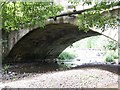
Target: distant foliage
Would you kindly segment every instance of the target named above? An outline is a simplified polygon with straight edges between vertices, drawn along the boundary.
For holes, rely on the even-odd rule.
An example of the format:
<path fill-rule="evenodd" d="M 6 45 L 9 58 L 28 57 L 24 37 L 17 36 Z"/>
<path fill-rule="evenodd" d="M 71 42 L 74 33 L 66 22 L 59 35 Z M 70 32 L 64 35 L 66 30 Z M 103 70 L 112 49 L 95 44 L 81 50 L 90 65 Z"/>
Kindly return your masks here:
<path fill-rule="evenodd" d="M 105 60 L 107 61 L 105 62 L 114 62 L 114 57 L 110 55 L 108 56 L 107 56 Z"/>
<path fill-rule="evenodd" d="M 113 62 L 117 59 L 119 58 L 117 49 L 116 51 L 110 50 L 108 51 L 107 52 L 105 56 L 105 61 L 108 62 Z"/>
<path fill-rule="evenodd" d="M 58 59 L 62 60 L 73 59 L 76 57 L 75 54 L 74 54 L 67 52 L 63 52 L 59 55 Z"/>
<path fill-rule="evenodd" d="M 108 44 L 107 44 L 103 47 L 108 50 L 116 50 L 118 47 L 118 43 L 114 41 L 109 40 Z"/>
<path fill-rule="evenodd" d="M 89 37 L 79 41 L 73 44 L 75 46 L 73 47 L 80 48 L 88 49 L 91 48 L 101 48 L 99 47 L 101 46 L 101 47 L 102 49 L 102 45 L 101 44 L 100 46 L 98 45 L 96 45 L 101 43 L 99 41 L 101 40 L 101 42 L 105 43 L 102 41 L 100 37 L 101 36 L 91 36 L 93 37 Z"/>
<path fill-rule="evenodd" d="M 35 25 L 43 27 L 45 24 L 45 20 L 47 20 L 50 16 L 54 16 L 58 14 L 59 14 L 59 13 L 62 9 L 62 7 L 60 6 L 55 5 L 53 2 L 18 2 L 20 1 L 13 2 L 9 2 L 5 1 L 7 2 L 2 2 L 1 6 L 2 10 L 2 29 L 7 30 L 5 31 L 19 30 L 19 29 L 28 27 L 37 26 Z"/>

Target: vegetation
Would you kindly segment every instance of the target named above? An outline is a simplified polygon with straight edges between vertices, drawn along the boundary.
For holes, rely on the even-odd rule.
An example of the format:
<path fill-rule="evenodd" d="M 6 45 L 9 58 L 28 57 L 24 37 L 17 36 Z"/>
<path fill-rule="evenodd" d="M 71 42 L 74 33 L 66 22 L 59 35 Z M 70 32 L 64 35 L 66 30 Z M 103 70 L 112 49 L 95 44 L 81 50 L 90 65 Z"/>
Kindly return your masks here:
<path fill-rule="evenodd" d="M 6 64 L 3 66 L 3 69 L 6 73 L 10 67 L 11 66 Z"/>
<path fill-rule="evenodd" d="M 93 37 L 89 37 L 79 41 L 73 44 L 73 45 L 75 48 L 79 48 L 82 49 L 80 48 L 85 49 L 93 48 L 100 49 L 98 48 L 103 49 L 104 49 L 104 47 L 107 43 L 106 42 L 107 38 L 103 36 L 91 36 Z"/>
<path fill-rule="evenodd" d="M 17 30 L 28 27 L 41 26 L 42 28 L 45 24 L 45 20 L 47 20 L 50 16 L 54 16 L 58 14 L 59 14 L 59 13 L 62 9 L 62 7 L 60 6 L 55 5 L 53 2 L 21 2 L 18 1 L 14 2 L 2 2 L 1 6 L 2 10 L 2 29 L 8 31 L 8 32 L 13 30 Z"/>
<path fill-rule="evenodd" d="M 106 27 L 116 28 L 116 27 L 119 23 L 119 19 L 117 15 L 114 15 L 109 13 L 109 12 L 110 8 L 113 8 L 114 6 L 118 6 L 120 5 L 120 1 L 115 1 L 115 0 L 111 2 L 108 0 L 104 0 L 106 1 L 102 0 L 101 3 L 99 0 L 95 2 L 95 5 L 91 8 L 80 14 L 79 15 L 79 24 L 78 22 L 80 30 L 83 30 L 87 32 L 89 29 L 89 28 L 93 28 L 94 27 L 99 28 L 104 31 Z M 83 7 L 84 9 L 84 5 L 92 5 L 93 3 L 93 1 L 91 0 L 92 1 L 88 0 L 90 1 L 86 0 L 79 0 L 83 2 Z M 69 0 L 73 3 L 75 3 L 79 4 L 80 2 L 75 1 L 77 2 L 73 1 L 75 0 Z M 107 12 L 110 14 L 105 15 L 102 13 L 106 11 Z"/>
<path fill-rule="evenodd" d="M 116 58 L 117 60 L 119 58 L 118 53 L 118 43 L 114 41 L 110 40 L 107 41 L 109 42 L 105 45 L 104 46 L 105 50 L 107 51 L 105 57 L 105 61 L 108 62 L 114 62 Z"/>
<path fill-rule="evenodd" d="M 105 60 L 107 62 L 114 62 L 114 57 L 112 55 L 108 55 Z"/>
<path fill-rule="evenodd" d="M 115 60 L 119 58 L 118 55 L 114 54 L 110 54 L 106 56 L 105 61 L 108 62 L 115 62 Z"/>
<path fill-rule="evenodd" d="M 117 54 L 113 54 L 113 58 L 116 59 L 120 58 L 119 57 Z"/>
<path fill-rule="evenodd" d="M 63 52 L 59 55 L 58 59 L 63 60 L 67 60 L 74 59 L 76 57 L 75 54 L 67 52 Z"/>
<path fill-rule="evenodd" d="M 33 27 L 37 25 L 38 26 L 44 27 L 45 23 L 45 19 L 46 20 L 50 17 L 55 16 L 59 14 L 63 8 L 60 6 L 56 5 L 52 2 L 21 2 L 19 1 L 15 2 L 11 2 L 7 1 L 9 2 L 2 2 L 1 6 L 2 10 L 2 29 L 6 30 L 7 31 L 18 30 L 22 28 L 29 27 Z M 119 19 L 115 17 L 117 16 L 111 15 L 104 16 L 101 12 L 106 11 L 110 12 L 109 11 L 110 8 L 115 6 L 120 5 L 120 2 L 118 1 L 111 2 L 105 1 L 103 1 L 99 3 L 96 2 L 94 7 L 86 11 L 79 15 L 79 27 L 80 29 L 85 31 L 89 30 L 90 27 L 96 27 L 104 29 L 107 26 L 113 27 L 117 25 L 118 23 L 116 22 L 120 20 Z M 84 0 L 79 0 L 83 2 L 83 8 L 85 4 L 90 5 L 92 4 L 92 1 Z M 80 2 L 76 2 L 76 0 L 68 0 L 74 5 L 76 3 L 82 3 Z"/>
<path fill-rule="evenodd" d="M 114 41 L 110 41 L 112 40 L 105 38 L 107 37 L 101 36 L 92 36 L 94 37 L 90 37 L 79 41 L 75 43 L 70 47 L 69 48 L 69 49 L 66 49 L 59 57 L 59 58 L 62 57 L 60 58 L 64 61 L 63 62 L 67 60 L 71 61 L 72 58 L 69 57 L 75 57 L 72 55 L 75 55 L 76 56 L 75 59 L 78 55 L 79 57 L 78 53 L 75 52 L 74 49 L 75 48 L 80 49 L 88 49 L 93 48 L 91 49 L 96 49 L 100 50 L 99 49 L 103 51 L 105 53 L 101 54 L 103 55 L 103 58 L 102 59 L 106 62 L 116 62 L 114 61 L 118 60 L 119 56 L 118 55 L 118 47 L 116 42 Z M 70 54 L 71 53 L 73 54 L 70 56 L 69 56 Z M 70 50 L 70 48 L 73 48 L 73 49 Z M 67 65 L 66 63 L 65 65 Z"/>
<path fill-rule="evenodd" d="M 107 50 L 105 57 L 105 61 L 108 62 L 113 62 L 117 59 L 119 58 L 117 48 L 114 52 L 114 50 Z"/>
<path fill-rule="evenodd" d="M 109 43 L 105 45 L 104 48 L 108 50 L 116 50 L 118 47 L 118 43 L 114 41 L 109 40 L 108 42 Z"/>

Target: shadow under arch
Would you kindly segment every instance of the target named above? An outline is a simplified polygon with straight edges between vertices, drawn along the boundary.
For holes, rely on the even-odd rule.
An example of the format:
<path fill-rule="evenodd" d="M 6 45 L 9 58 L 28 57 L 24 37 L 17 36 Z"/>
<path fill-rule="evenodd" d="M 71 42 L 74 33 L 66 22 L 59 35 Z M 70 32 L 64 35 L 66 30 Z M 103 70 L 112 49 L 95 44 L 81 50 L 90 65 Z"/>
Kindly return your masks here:
<path fill-rule="evenodd" d="M 70 45 L 75 42 L 82 39 L 93 36 L 101 35 L 100 33 L 90 30 L 87 33 L 82 30 L 79 30 L 78 26 L 76 26 L 72 24 L 65 23 L 62 23 L 58 24 L 49 24 L 47 25 L 43 28 L 37 28 L 33 30 L 21 38 L 13 47 L 10 52 L 7 56 L 3 61 L 4 64 L 4 62 L 6 63 L 23 62 L 32 62 L 37 61 L 44 62 L 44 60 L 48 59 L 52 61 L 54 59 L 58 57 L 60 53 Z"/>

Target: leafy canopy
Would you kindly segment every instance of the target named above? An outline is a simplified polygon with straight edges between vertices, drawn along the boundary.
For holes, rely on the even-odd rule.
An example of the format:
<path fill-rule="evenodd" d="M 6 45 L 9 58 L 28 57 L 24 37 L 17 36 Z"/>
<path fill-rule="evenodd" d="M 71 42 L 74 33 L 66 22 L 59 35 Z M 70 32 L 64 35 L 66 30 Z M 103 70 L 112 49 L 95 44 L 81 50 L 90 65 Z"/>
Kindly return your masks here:
<path fill-rule="evenodd" d="M 118 26 L 120 19 L 118 16 L 119 15 L 116 15 L 109 12 L 111 11 L 109 10 L 115 6 L 120 6 L 120 1 L 116 0 L 116 1 L 114 0 L 110 2 L 110 0 L 104 0 L 100 1 L 98 0 L 98 1 L 96 0 L 96 2 L 93 0 L 69 0 L 71 3 L 75 5 L 75 6 L 80 4 L 81 2 L 83 6 L 83 9 L 85 5 L 93 5 L 94 2 L 94 6 L 91 8 L 87 10 L 81 14 L 80 13 L 78 19 L 78 23 L 80 30 L 88 31 L 90 27 L 91 28 L 95 27 L 98 28 L 102 28 L 100 29 L 104 31 L 106 27 L 107 28 L 109 27 L 113 28 L 116 28 Z M 106 15 L 102 13 L 105 12 L 110 13 L 108 14 Z"/>
<path fill-rule="evenodd" d="M 2 2 L 2 29 L 3 29 L 7 31 L 17 30 L 28 27 L 41 26 L 42 28 L 45 24 L 45 22 L 49 17 L 53 17 L 57 15 L 61 12 L 63 8 L 60 6 L 56 5 L 52 2 L 22 2 L 16 1 L 18 2 Z M 102 13 L 103 11 L 110 12 L 109 9 L 115 6 L 119 6 L 120 5 L 120 1 L 109 2 L 111 1 L 109 0 L 104 0 L 106 1 L 99 2 L 95 2 L 95 4 L 91 9 L 87 10 L 81 14 L 79 14 L 78 21 L 78 23 L 80 30 L 88 31 L 90 27 L 91 28 L 93 27 L 102 28 L 100 29 L 105 30 L 106 27 L 110 27 L 114 28 L 115 27 L 119 24 L 120 18 L 117 16 L 113 14 L 105 15 Z M 89 5 L 92 5 L 92 0 L 68 0 L 74 5 L 76 5 L 82 2 L 83 2 L 83 8 L 85 4 Z"/>
<path fill-rule="evenodd" d="M 43 27 L 45 24 L 45 20 L 47 20 L 50 16 L 54 16 L 58 14 L 59 14 L 59 13 L 62 9 L 62 7 L 60 6 L 55 5 L 53 2 L 20 2 L 16 1 L 18 2 L 2 2 L 1 6 L 2 8 L 2 29 L 6 30 L 7 31 L 18 30 L 23 28 L 37 26 L 35 25 Z"/>

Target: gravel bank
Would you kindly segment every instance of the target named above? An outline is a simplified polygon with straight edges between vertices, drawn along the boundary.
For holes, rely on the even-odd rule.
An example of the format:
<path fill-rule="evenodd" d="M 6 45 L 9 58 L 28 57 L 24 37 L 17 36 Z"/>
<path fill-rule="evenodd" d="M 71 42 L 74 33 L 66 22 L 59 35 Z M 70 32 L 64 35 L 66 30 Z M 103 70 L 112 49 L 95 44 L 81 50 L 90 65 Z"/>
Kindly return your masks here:
<path fill-rule="evenodd" d="M 3 82 L 0 86 L 1 88 L 5 87 L 18 88 L 109 88 L 107 87 L 112 88 L 118 88 L 118 75 L 112 73 L 107 71 L 96 69 L 81 69 L 77 70 L 72 70 L 64 71 L 52 72 L 41 74 L 37 74 L 33 76 L 30 77 L 26 77 L 20 80 L 4 83 Z"/>

